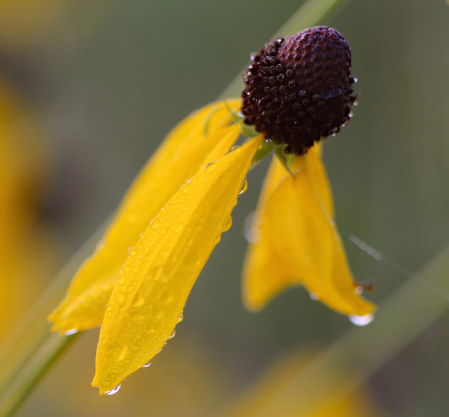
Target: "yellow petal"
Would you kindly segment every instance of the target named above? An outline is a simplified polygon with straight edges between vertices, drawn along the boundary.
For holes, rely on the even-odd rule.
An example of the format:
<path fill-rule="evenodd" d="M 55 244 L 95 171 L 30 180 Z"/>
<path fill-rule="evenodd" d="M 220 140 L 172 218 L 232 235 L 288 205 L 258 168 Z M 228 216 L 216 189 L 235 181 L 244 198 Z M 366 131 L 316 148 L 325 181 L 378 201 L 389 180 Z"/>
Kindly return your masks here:
<path fill-rule="evenodd" d="M 158 214 L 130 254 L 117 281 L 106 312 L 101 330 L 96 361 L 96 373 L 92 386 L 99 386 L 101 395 L 116 386 L 127 376 L 141 367 L 160 351 L 175 328 L 191 289 L 222 233 L 228 225 L 229 218 L 254 154 L 263 140 L 258 137 L 201 171 L 189 182 L 181 188 Z"/>
<path fill-rule="evenodd" d="M 321 159 L 321 148 L 316 143 L 309 151 L 305 158 L 307 167 L 308 179 L 313 191 L 327 213 L 332 217 L 334 217 L 334 210 L 332 194 L 326 171 Z"/>
<path fill-rule="evenodd" d="M 289 177 L 284 180 L 272 195 L 267 204 L 267 210 L 268 228 L 270 236 L 279 251 L 287 257 L 295 272 L 296 281 L 303 285 L 322 302 L 335 310 L 345 314 L 365 315 L 373 311 L 373 305 L 362 299 L 355 291 L 356 286 L 353 281 L 346 262 L 339 235 L 333 220 L 323 208 L 323 204 L 316 198 L 316 193 L 312 190 L 309 179 L 311 175 L 308 165 L 295 174 L 295 178 Z"/>
<path fill-rule="evenodd" d="M 290 175 L 285 169 L 279 161 L 277 157 L 273 157 L 267 176 L 265 180 L 254 217 L 252 226 L 248 233 L 250 237 L 250 243 L 244 265 L 242 277 L 242 289 L 243 303 L 249 310 L 256 311 L 260 310 L 273 296 L 281 291 L 286 287 L 294 284 L 294 273 L 289 262 L 277 249 L 270 238 L 267 228 L 268 224 L 265 210 L 268 199 L 275 190 L 278 185 Z"/>
<path fill-rule="evenodd" d="M 275 161 L 269 175 L 267 182 L 271 191 L 266 199 L 261 201 L 257 210 L 256 220 L 261 234 L 261 239 L 250 247 L 244 271 L 244 292 L 245 304 L 251 309 L 260 309 L 281 290 L 290 285 L 302 284 L 316 297 L 328 306 L 344 314 L 366 315 L 373 310 L 373 305 L 362 299 L 355 291 L 356 286 L 352 278 L 337 229 L 329 212 L 333 213 L 332 199 L 325 172 L 319 157 L 319 153 L 311 150 L 307 156 L 295 159 L 295 177 L 280 174 L 281 164 Z M 279 270 L 272 264 L 280 266 L 281 261 L 285 263 Z"/>
<path fill-rule="evenodd" d="M 214 161 L 226 154 L 239 135 L 240 131 L 237 125 L 226 126 L 232 120 L 226 105 L 222 102 L 207 106 L 187 118 L 171 132 L 139 175 L 125 197 L 115 217 L 93 256 L 84 263 L 75 276 L 65 298 L 48 319 L 55 324 L 52 329 L 63 332 L 73 329 L 82 330 L 101 325 L 106 303 L 100 308 L 100 302 L 109 296 L 103 291 L 98 291 L 99 287 L 112 289 L 121 268 L 127 257 L 128 249 L 133 246 L 139 237 L 159 211 L 187 180 L 194 176 L 196 172 L 209 162 Z M 95 286 L 107 278 L 111 282 L 106 286 Z M 227 103 L 233 108 L 240 106 L 237 100 Z M 204 130 L 207 119 L 209 126 L 206 136 Z M 93 299 L 94 294 L 98 294 L 99 300 Z"/>

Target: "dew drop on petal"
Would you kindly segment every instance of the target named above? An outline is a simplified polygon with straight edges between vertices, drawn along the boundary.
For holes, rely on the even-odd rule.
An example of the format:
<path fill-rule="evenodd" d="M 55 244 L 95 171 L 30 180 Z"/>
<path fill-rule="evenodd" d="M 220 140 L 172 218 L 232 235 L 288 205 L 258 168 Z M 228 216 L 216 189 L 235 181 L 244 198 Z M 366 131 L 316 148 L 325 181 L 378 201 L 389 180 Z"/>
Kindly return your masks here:
<path fill-rule="evenodd" d="M 248 187 L 248 184 L 246 179 L 244 179 L 244 181 L 242 183 L 241 190 L 240 188 L 239 195 L 245 193 Z"/>
<path fill-rule="evenodd" d="M 78 332 L 78 329 L 71 329 L 69 330 L 65 332 L 64 331 L 64 336 L 67 336 L 72 335 Z"/>
<path fill-rule="evenodd" d="M 176 333 L 175 329 L 168 338 L 169 339 L 173 339 L 175 337 Z"/>
<path fill-rule="evenodd" d="M 211 169 L 216 167 L 212 167 L 212 165 L 216 162 L 209 162 L 211 163 L 207 163 L 204 168 L 205 169 L 213 170 Z"/>
<path fill-rule="evenodd" d="M 229 215 L 226 219 L 224 225 L 223 231 L 226 232 L 231 228 L 232 224 L 232 217 Z"/>
<path fill-rule="evenodd" d="M 109 395 L 108 396 L 116 394 L 120 389 L 121 388 L 121 384 L 118 385 L 110 390 L 106 392 L 105 391 L 105 395 Z"/>
<path fill-rule="evenodd" d="M 184 317 L 183 318 L 183 313 L 181 313 L 178 318 L 177 322 L 180 323 L 178 322 L 182 322 Z"/>
<path fill-rule="evenodd" d="M 372 322 L 374 320 L 374 316 L 373 314 L 369 314 L 367 315 L 362 316 L 356 315 L 349 315 L 348 317 L 349 319 L 354 325 L 359 326 L 365 326 Z"/>
<path fill-rule="evenodd" d="M 142 368 L 147 368 L 151 366 L 151 361 L 147 362 L 144 366 L 143 364 Z"/>
<path fill-rule="evenodd" d="M 233 146 L 232 146 L 230 150 L 233 151 L 237 150 L 238 148 L 239 150 L 239 146 L 235 145 Z"/>
<path fill-rule="evenodd" d="M 217 235 L 216 239 L 215 237 L 215 242 L 213 243 L 218 244 L 221 240 L 221 235 Z"/>
<path fill-rule="evenodd" d="M 313 300 L 318 300 L 318 294 L 315 292 L 313 292 L 309 294 L 310 298 Z"/>

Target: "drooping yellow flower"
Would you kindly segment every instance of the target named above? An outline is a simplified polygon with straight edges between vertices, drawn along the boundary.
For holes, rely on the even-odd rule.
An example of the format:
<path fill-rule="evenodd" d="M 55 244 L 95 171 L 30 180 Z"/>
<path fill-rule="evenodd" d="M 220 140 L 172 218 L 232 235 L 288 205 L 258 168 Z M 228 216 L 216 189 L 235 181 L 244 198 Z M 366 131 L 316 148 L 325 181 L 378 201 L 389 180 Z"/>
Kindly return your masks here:
<path fill-rule="evenodd" d="M 357 382 L 357 375 L 348 373 L 346 369 L 339 366 L 335 363 L 327 367 L 315 367 L 314 378 L 311 380 L 304 375 L 313 361 L 319 358 L 320 353 L 315 358 L 308 349 L 285 354 L 276 360 L 270 368 L 256 379 L 245 391 L 229 402 L 221 412 L 217 413 L 214 417 L 270 417 L 274 416 L 291 417 L 378 417 L 382 415 L 368 389 Z M 313 352 L 318 351 L 315 345 Z"/>
<path fill-rule="evenodd" d="M 184 120 L 171 132 L 131 186 L 107 232 L 94 253 L 79 269 L 64 299 L 49 318 L 54 324 L 53 329 L 64 333 L 83 330 L 102 325 L 96 360 L 96 373 L 93 383 L 103 393 L 114 392 L 123 379 L 150 361 L 173 335 L 178 322 L 182 320 L 183 309 L 192 287 L 223 232 L 229 229 L 232 223 L 230 216 L 239 194 L 246 186 L 246 174 L 252 165 L 275 148 L 278 159 L 274 159 L 266 180 L 253 227 L 256 236 L 250 248 L 244 272 L 244 300 L 249 309 L 258 310 L 278 292 L 290 285 L 302 284 L 320 301 L 343 314 L 368 315 L 374 307 L 360 297 L 348 268 L 341 242 L 333 220 L 332 198 L 320 156 L 320 144 L 314 145 L 313 130 L 302 126 L 305 139 L 295 150 L 296 155 L 284 153 L 292 149 L 291 136 L 275 142 L 267 141 L 267 127 L 253 114 L 251 104 L 245 99 L 211 104 L 199 110 Z M 343 101 L 332 93 L 323 109 L 336 101 L 344 110 L 354 102 L 345 95 Z M 241 147 L 233 147 L 241 132 L 248 137 Z M 248 124 L 254 124 L 263 134 L 258 134 Z M 236 114 L 241 109 L 244 116 Z"/>

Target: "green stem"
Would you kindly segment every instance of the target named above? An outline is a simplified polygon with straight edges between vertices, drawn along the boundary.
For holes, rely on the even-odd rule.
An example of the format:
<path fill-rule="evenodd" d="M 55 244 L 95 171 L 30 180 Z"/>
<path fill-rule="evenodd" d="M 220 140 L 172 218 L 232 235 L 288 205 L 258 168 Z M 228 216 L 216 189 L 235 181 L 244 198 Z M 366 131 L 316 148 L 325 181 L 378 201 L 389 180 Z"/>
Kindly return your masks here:
<path fill-rule="evenodd" d="M 4 410 L 15 410 L 31 391 L 34 386 L 44 374 L 46 370 L 62 351 L 55 340 L 63 342 L 73 339 L 50 334 L 49 325 L 46 319 L 48 315 L 63 296 L 71 279 L 83 261 L 91 254 L 104 232 L 110 220 L 111 215 L 93 234 L 72 257 L 56 278 L 24 318 L 7 340 L 0 350 L 0 417 L 13 414 L 4 414 Z M 46 356 L 54 359 L 47 361 L 43 358 Z M 60 352 L 55 356 L 51 349 Z M 26 391 L 18 381 L 27 386 Z M 27 383 L 27 375 L 32 383 Z M 14 398 L 18 404 L 14 406 Z M 41 359 L 36 361 L 38 354 Z M 28 368 L 33 363 L 33 369 Z M 16 393 L 23 392 L 23 396 Z M 48 346 L 43 350 L 42 346 Z M 41 370 L 36 369 L 41 366 Z"/>
<path fill-rule="evenodd" d="M 74 340 L 77 334 L 61 337 L 56 334 L 52 334 L 38 351 L 36 351 L 30 360 L 15 377 L 13 382 L 7 388 L 2 397 L 3 399 L 0 408 L 0 415 L 4 417 L 10 417 L 16 412 L 19 407 L 32 391 L 38 382 L 65 350 Z"/>
<path fill-rule="evenodd" d="M 94 245 L 100 238 L 106 226 L 102 225 L 70 261 L 67 266 L 16 330 L 15 334 L 10 337 L 7 345 L 0 350 L 0 359 L 3 369 L 0 369 L 0 417 L 9 416 L 13 414 L 45 373 L 48 368 L 63 351 L 73 337 L 59 338 L 53 335 L 48 337 L 48 325 L 45 318 L 63 295 L 71 278 L 81 264 L 92 252 Z M 319 23 L 339 6 L 350 0 L 307 0 L 278 33 L 287 34 L 296 32 L 307 27 L 313 26 Z M 226 98 L 238 95 L 242 88 L 242 82 L 240 74 L 225 90 L 220 98 Z"/>

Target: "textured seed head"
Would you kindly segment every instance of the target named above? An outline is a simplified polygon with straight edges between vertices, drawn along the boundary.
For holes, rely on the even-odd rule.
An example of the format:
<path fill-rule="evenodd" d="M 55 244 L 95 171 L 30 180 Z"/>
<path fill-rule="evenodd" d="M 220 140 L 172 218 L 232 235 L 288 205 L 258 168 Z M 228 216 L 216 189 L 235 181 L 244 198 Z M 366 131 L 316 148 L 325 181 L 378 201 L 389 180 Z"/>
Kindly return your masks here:
<path fill-rule="evenodd" d="M 242 94 L 242 112 L 245 117 L 244 122 L 249 125 L 254 125 L 257 131 L 264 133 L 265 137 L 287 145 L 286 151 L 302 155 L 317 141 L 339 131 L 341 126 L 348 121 L 356 97 L 351 86 L 356 80 L 350 76 L 351 53 L 347 42 L 339 32 L 331 28 L 321 26 L 304 30 L 295 35 L 270 42 L 256 55 L 251 56 L 252 61 L 243 76 L 246 86 Z"/>

